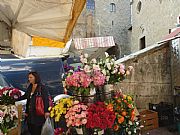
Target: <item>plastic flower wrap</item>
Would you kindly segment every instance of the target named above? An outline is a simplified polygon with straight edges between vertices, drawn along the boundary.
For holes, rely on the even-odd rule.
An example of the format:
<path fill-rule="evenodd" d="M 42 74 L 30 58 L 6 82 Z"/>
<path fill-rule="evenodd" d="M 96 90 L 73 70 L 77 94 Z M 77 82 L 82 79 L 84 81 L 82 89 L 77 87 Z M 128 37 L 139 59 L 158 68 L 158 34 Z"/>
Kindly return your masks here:
<path fill-rule="evenodd" d="M 116 92 L 114 97 L 110 102 L 106 103 L 107 107 L 107 109 L 111 111 L 113 110 L 115 113 L 116 117 L 113 128 L 114 132 L 118 133 L 122 132 L 122 130 L 128 134 L 136 134 L 136 133 L 139 128 L 139 123 L 135 117 L 135 108 L 134 101 L 132 97 L 128 95 L 124 95 L 121 93 Z"/>
<path fill-rule="evenodd" d="M 73 126 L 71 127 L 80 127 L 86 125 L 87 121 L 87 119 L 88 111 L 87 113 L 88 106 L 87 106 L 83 104 L 78 102 L 79 101 L 74 101 L 74 103 L 72 107 L 70 108 L 65 116 L 67 125 L 67 127 Z"/>
<path fill-rule="evenodd" d="M 12 129 L 10 128 L 17 126 L 17 121 L 16 121 L 18 118 L 18 113 L 17 109 L 15 105 L 10 105 L 12 106 L 8 105 L 10 106 L 1 105 L 0 108 L 0 133 L 3 133 L 4 134 L 8 132 L 8 129 Z"/>
<path fill-rule="evenodd" d="M 88 111 L 88 116 L 87 123 L 86 127 L 88 128 L 99 129 L 103 129 L 112 128 L 114 123 L 115 117 L 115 113 L 112 111 L 108 110 L 104 102 L 98 102 L 94 104 L 92 104 L 90 105 Z"/>
<path fill-rule="evenodd" d="M 70 107 L 73 105 L 73 102 L 71 98 L 64 98 L 60 99 L 54 107 L 50 107 L 49 109 L 50 113 L 50 117 L 54 118 L 55 120 L 55 122 L 59 122 L 63 114 L 64 115 L 65 115 Z"/>
<path fill-rule="evenodd" d="M 19 98 L 21 95 L 21 93 L 18 89 L 9 87 L 5 87 L 1 89 L 0 90 L 0 105 L 6 105 L 13 104 L 11 105 L 15 104 L 15 100 Z"/>

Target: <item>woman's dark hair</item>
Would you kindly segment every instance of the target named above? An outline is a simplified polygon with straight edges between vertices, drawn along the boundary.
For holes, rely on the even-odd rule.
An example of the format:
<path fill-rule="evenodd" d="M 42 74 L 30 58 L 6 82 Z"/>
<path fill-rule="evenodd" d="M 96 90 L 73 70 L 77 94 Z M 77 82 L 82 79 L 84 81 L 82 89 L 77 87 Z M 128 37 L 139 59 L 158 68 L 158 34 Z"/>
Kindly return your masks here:
<path fill-rule="evenodd" d="M 40 84 L 41 82 L 41 81 L 40 77 L 38 73 L 34 71 L 30 72 L 28 74 L 29 77 L 30 74 L 34 76 L 35 78 L 35 82 L 36 84 Z"/>

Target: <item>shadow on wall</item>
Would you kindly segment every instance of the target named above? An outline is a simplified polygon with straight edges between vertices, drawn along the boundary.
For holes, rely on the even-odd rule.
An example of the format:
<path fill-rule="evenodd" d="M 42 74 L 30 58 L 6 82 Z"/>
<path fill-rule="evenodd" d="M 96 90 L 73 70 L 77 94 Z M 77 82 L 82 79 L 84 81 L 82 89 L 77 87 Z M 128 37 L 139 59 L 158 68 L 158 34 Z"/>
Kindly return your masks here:
<path fill-rule="evenodd" d="M 118 60 L 120 56 L 120 48 L 116 43 L 115 46 L 114 46 L 110 48 L 106 51 L 109 55 L 115 55 Z"/>

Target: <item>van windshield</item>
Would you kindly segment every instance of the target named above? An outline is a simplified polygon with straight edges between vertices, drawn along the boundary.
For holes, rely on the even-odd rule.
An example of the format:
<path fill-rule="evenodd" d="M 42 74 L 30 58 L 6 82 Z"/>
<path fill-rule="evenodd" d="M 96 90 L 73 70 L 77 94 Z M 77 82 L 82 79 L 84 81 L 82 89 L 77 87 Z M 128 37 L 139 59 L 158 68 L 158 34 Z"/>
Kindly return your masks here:
<path fill-rule="evenodd" d="M 0 86 L 3 87 L 8 86 L 9 87 L 10 86 L 5 80 L 4 76 L 0 74 Z"/>

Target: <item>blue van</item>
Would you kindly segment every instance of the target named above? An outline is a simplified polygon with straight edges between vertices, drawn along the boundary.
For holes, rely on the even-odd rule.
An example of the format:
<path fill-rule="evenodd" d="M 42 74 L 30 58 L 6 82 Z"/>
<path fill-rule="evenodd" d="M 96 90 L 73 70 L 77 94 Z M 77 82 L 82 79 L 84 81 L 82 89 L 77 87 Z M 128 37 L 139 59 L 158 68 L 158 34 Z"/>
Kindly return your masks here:
<path fill-rule="evenodd" d="M 14 58 L 12 59 L 0 59 L 0 81 L 5 85 L 12 86 L 21 90 L 25 92 L 27 87 L 27 76 L 28 72 L 32 71 L 36 71 L 40 74 L 42 82 L 44 83 L 52 96 L 52 97 L 56 97 L 55 96 L 63 93 L 63 87 L 61 77 L 63 75 L 64 71 L 63 63 L 62 58 L 39 58 L 21 59 Z"/>

